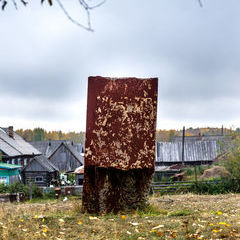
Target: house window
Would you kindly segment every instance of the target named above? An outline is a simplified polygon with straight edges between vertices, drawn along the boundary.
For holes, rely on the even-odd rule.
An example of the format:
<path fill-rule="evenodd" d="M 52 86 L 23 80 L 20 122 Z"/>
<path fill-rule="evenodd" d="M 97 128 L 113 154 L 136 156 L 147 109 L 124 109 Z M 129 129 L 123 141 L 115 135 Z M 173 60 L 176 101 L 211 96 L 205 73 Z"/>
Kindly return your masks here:
<path fill-rule="evenodd" d="M 42 176 L 38 176 L 35 178 L 35 182 L 43 182 L 43 177 Z"/>
<path fill-rule="evenodd" d="M 21 165 L 21 158 L 18 158 L 17 162 L 18 160 L 18 165 Z"/>
<path fill-rule="evenodd" d="M 0 184 L 7 184 L 8 182 L 8 178 L 6 177 L 2 177 L 1 175 L 0 180 Z"/>
<path fill-rule="evenodd" d="M 12 159 L 12 164 L 15 164 L 15 159 Z"/>

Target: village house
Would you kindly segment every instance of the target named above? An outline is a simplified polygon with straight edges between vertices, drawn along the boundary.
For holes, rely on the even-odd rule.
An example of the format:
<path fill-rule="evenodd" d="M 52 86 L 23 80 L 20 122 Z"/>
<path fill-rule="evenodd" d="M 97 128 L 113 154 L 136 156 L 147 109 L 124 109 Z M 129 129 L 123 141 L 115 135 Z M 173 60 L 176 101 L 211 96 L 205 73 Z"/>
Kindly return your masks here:
<path fill-rule="evenodd" d="M 41 155 L 40 151 L 39 151 L 17 134 L 14 131 L 12 126 L 11 126 L 7 128 L 0 128 L 0 151 L 2 158 L 3 163 L 22 165 L 20 166 L 25 166 L 29 163 L 32 158 L 36 156 Z"/>
<path fill-rule="evenodd" d="M 59 177 L 59 172 L 58 168 L 51 163 L 45 156 L 41 155 L 42 156 L 35 156 L 22 170 L 22 176 L 24 184 L 29 184 L 29 182 L 35 183 L 37 186 L 42 187 L 46 187 L 50 186 L 51 183 L 56 182 Z"/>
<path fill-rule="evenodd" d="M 41 152 L 44 156 L 48 158 L 51 163 L 58 168 L 60 172 L 68 172 L 73 171 L 84 164 L 84 150 L 81 144 L 75 144 L 71 141 L 51 140 L 47 141 L 41 141 L 31 142 L 32 145 Z"/>

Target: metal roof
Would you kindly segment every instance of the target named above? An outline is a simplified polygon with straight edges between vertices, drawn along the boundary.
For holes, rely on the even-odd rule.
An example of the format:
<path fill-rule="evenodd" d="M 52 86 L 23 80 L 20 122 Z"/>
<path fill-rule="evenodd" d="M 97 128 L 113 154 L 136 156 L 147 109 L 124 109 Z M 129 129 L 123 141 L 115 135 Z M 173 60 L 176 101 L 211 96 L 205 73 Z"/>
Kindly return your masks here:
<path fill-rule="evenodd" d="M 9 169 L 18 169 L 22 167 L 21 165 L 10 164 L 4 163 L 0 163 L 0 168 L 11 170 Z"/>
<path fill-rule="evenodd" d="M 12 139 L 8 134 L 8 128 L 0 128 L 0 150 L 8 156 L 12 157 L 16 156 L 25 155 L 30 155 L 35 154 L 33 155 L 38 155 L 41 153 L 36 149 L 32 146 L 32 145 L 27 142 L 17 134 L 15 132 L 13 133 L 14 135 Z"/>
<path fill-rule="evenodd" d="M 219 154 L 220 149 L 218 144 L 216 140 L 212 141 L 186 141 L 184 145 L 184 160 L 185 162 L 206 161 L 213 161 Z M 173 162 L 173 163 L 182 161 L 182 142 L 157 142 L 157 146 L 156 150 L 157 150 L 156 162 Z"/>

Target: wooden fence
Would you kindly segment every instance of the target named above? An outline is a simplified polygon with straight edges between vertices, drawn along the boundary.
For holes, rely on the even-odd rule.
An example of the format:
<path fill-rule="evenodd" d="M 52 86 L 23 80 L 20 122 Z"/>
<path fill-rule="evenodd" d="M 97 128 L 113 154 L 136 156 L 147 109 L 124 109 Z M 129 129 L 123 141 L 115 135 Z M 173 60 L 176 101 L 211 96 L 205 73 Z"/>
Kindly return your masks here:
<path fill-rule="evenodd" d="M 171 181 L 167 182 L 153 182 L 151 188 L 151 193 L 163 193 L 161 194 L 168 193 L 172 193 L 177 192 L 175 193 L 185 192 L 189 191 L 191 189 L 199 183 L 204 183 L 210 185 L 222 183 L 225 181 L 223 180 L 210 180 L 206 181 L 199 181 L 201 182 L 195 181 L 179 181 L 175 182 Z M 232 181 L 239 181 L 239 179 L 232 179 Z"/>
<path fill-rule="evenodd" d="M 209 180 L 207 181 L 178 181 L 172 182 L 174 181 L 162 182 L 153 182 L 151 186 L 151 190 L 150 193 L 158 193 L 163 194 L 174 193 L 178 193 L 187 192 L 194 188 L 195 185 L 196 187 L 198 183 L 201 184 L 213 185 L 215 184 L 224 183 L 224 180 Z M 82 196 L 82 190 L 83 186 L 79 186 L 62 186 L 61 189 L 61 195 L 69 195 Z M 231 181 L 235 181 L 237 182 L 239 191 L 240 191 L 240 179 L 231 179 Z M 49 192 L 51 188 L 43 188 L 44 192 Z"/>

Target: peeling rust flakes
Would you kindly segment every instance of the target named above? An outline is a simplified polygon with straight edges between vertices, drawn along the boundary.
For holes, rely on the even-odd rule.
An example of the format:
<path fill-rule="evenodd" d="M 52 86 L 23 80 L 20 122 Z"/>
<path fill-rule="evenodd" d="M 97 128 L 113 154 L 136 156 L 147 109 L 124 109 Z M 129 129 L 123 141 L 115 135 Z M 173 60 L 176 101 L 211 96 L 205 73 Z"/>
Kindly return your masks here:
<path fill-rule="evenodd" d="M 155 134 L 157 103 L 157 79 L 138 79 L 134 78 L 118 79 L 113 79 L 98 77 L 89 77 L 87 121 L 86 143 L 85 166 L 94 165 L 100 167 L 111 167 L 124 170 L 139 168 L 153 168 L 155 156 Z"/>

